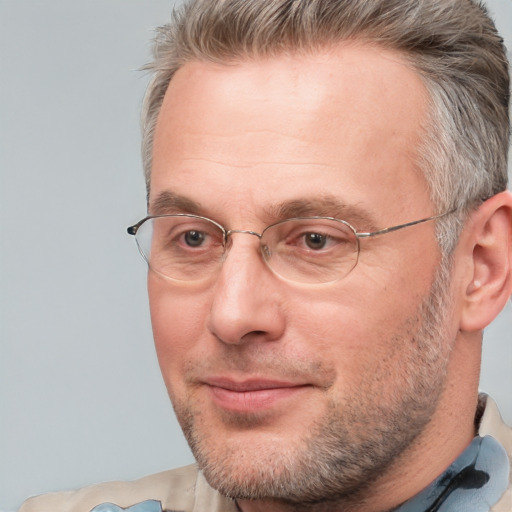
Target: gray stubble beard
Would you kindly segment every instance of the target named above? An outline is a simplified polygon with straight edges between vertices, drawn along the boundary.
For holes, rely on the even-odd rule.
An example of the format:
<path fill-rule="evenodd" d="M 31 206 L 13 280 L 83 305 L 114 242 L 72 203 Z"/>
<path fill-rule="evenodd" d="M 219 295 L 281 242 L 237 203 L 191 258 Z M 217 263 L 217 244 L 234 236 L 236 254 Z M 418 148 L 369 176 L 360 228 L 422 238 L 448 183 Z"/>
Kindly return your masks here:
<path fill-rule="evenodd" d="M 248 460 L 242 448 L 233 449 L 226 446 L 218 454 L 209 442 L 208 428 L 200 426 L 200 412 L 195 412 L 192 405 L 174 401 L 174 407 L 185 435 L 199 466 L 210 485 L 224 495 L 233 499 L 270 500 L 289 505 L 291 510 L 331 510 L 334 505 L 350 507 L 364 502 L 369 489 L 380 476 L 406 452 L 429 423 L 443 391 L 449 356 L 453 343 L 449 344 L 445 328 L 449 308 L 448 285 L 451 273 L 448 258 L 444 259 L 435 275 L 429 294 L 421 303 L 415 316 L 406 321 L 402 329 L 391 342 L 395 350 L 389 354 L 390 363 L 396 362 L 397 353 L 405 346 L 409 348 L 407 354 L 401 353 L 398 368 L 383 361 L 379 373 L 367 377 L 359 388 L 350 390 L 344 403 L 330 402 L 324 415 L 315 421 L 309 433 L 293 452 L 283 453 L 279 445 L 268 446 Z M 399 379 L 390 399 L 382 396 L 380 382 L 388 377 L 390 371 Z"/>

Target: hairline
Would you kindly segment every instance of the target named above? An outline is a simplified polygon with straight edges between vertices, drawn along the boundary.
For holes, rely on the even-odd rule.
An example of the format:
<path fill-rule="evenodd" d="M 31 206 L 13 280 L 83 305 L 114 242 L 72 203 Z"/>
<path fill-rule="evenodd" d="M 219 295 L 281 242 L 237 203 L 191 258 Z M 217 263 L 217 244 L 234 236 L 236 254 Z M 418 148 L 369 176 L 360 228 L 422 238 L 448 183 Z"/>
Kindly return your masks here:
<path fill-rule="evenodd" d="M 340 46 L 370 48 L 379 49 L 395 55 L 401 59 L 401 63 L 415 73 L 423 84 L 426 100 L 425 117 L 419 128 L 419 136 L 423 139 L 435 129 L 435 105 L 430 82 L 424 75 L 415 63 L 412 52 L 383 42 L 360 33 L 350 37 L 341 37 L 337 40 L 331 40 L 323 42 L 313 42 L 308 46 L 294 47 L 292 43 L 277 50 L 244 52 L 236 50 L 222 58 L 215 58 L 204 55 L 181 60 L 172 73 L 158 102 L 153 104 L 153 108 L 150 113 L 146 108 L 149 98 L 147 92 L 152 90 L 156 74 L 148 85 L 142 110 L 143 114 L 141 121 L 143 136 L 143 152 L 144 174 L 146 183 L 147 201 L 149 206 L 149 200 L 152 166 L 152 154 L 154 146 L 155 134 L 163 104 L 170 85 L 176 74 L 188 64 L 199 63 L 211 64 L 228 67 L 241 65 L 245 63 L 279 59 L 285 56 L 303 56 L 319 54 L 323 51 L 331 51 Z M 426 177 L 423 164 L 416 162 L 418 170 Z M 149 66 L 143 69 L 155 70 Z"/>

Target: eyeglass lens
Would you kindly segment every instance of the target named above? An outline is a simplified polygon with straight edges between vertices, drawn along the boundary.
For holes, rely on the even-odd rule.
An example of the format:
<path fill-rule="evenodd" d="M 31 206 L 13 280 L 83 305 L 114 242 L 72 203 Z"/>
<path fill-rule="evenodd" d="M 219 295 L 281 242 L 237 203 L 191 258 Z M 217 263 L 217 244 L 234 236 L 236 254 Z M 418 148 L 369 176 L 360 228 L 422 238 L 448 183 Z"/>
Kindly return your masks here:
<path fill-rule="evenodd" d="M 352 229 L 341 220 L 321 219 L 290 219 L 271 225 L 264 230 L 260 240 L 261 255 L 271 270 L 285 279 L 305 283 L 323 283 L 340 279 L 349 273 L 357 262 L 359 246 L 358 240 Z M 201 280 L 215 274 L 221 267 L 227 247 L 225 232 L 213 221 L 192 216 L 171 216 L 149 218 L 139 227 L 136 237 L 140 251 L 152 270 L 169 278 L 182 281 L 190 281 Z M 227 236 L 247 236 L 247 233 L 232 233 Z"/>

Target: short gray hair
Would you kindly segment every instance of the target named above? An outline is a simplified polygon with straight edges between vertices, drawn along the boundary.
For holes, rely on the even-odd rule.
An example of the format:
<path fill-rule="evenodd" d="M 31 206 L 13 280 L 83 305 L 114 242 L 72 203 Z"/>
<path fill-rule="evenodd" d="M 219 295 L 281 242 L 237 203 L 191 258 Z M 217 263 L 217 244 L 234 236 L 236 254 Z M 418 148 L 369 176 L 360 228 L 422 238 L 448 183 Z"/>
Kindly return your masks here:
<path fill-rule="evenodd" d="M 430 95 L 430 114 L 425 126 L 425 136 L 418 155 L 418 162 L 426 177 L 433 203 L 438 213 L 455 209 L 459 212 L 438 223 L 438 236 L 441 248 L 447 255 L 454 248 L 466 214 L 483 201 L 507 187 L 507 158 L 509 145 L 510 123 L 509 117 L 510 83 L 505 47 L 485 7 L 474 0 L 190 0 L 176 10 L 170 23 L 159 28 L 154 46 L 154 61 L 146 67 L 153 75 L 144 100 L 142 116 L 142 149 L 144 170 L 149 191 L 154 133 L 158 116 L 167 87 L 175 72 L 188 61 L 236 62 L 246 58 L 276 56 L 284 52 L 313 51 L 324 46 L 357 39 L 400 52 L 421 77 Z"/>

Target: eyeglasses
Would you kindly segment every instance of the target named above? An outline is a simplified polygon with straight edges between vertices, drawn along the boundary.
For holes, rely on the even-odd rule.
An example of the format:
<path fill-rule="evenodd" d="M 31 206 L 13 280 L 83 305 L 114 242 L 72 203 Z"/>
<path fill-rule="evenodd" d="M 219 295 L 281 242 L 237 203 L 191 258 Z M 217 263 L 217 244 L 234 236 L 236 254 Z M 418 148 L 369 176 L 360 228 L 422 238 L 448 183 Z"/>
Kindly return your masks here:
<path fill-rule="evenodd" d="M 180 281 L 199 281 L 211 276 L 219 270 L 230 246 L 231 235 L 238 233 L 253 235 L 259 238 L 261 256 L 270 269 L 276 274 L 287 280 L 303 283 L 326 283 L 342 279 L 357 265 L 360 249 L 360 240 L 381 235 L 440 218 L 454 212 L 454 210 L 442 214 L 372 232 L 359 232 L 346 221 L 329 217 L 302 217 L 286 219 L 267 226 L 261 233 L 245 230 L 228 230 L 214 220 L 205 217 L 188 214 L 149 216 L 127 229 L 128 233 L 135 236 L 139 251 L 147 262 L 151 270 L 170 279 Z"/>

